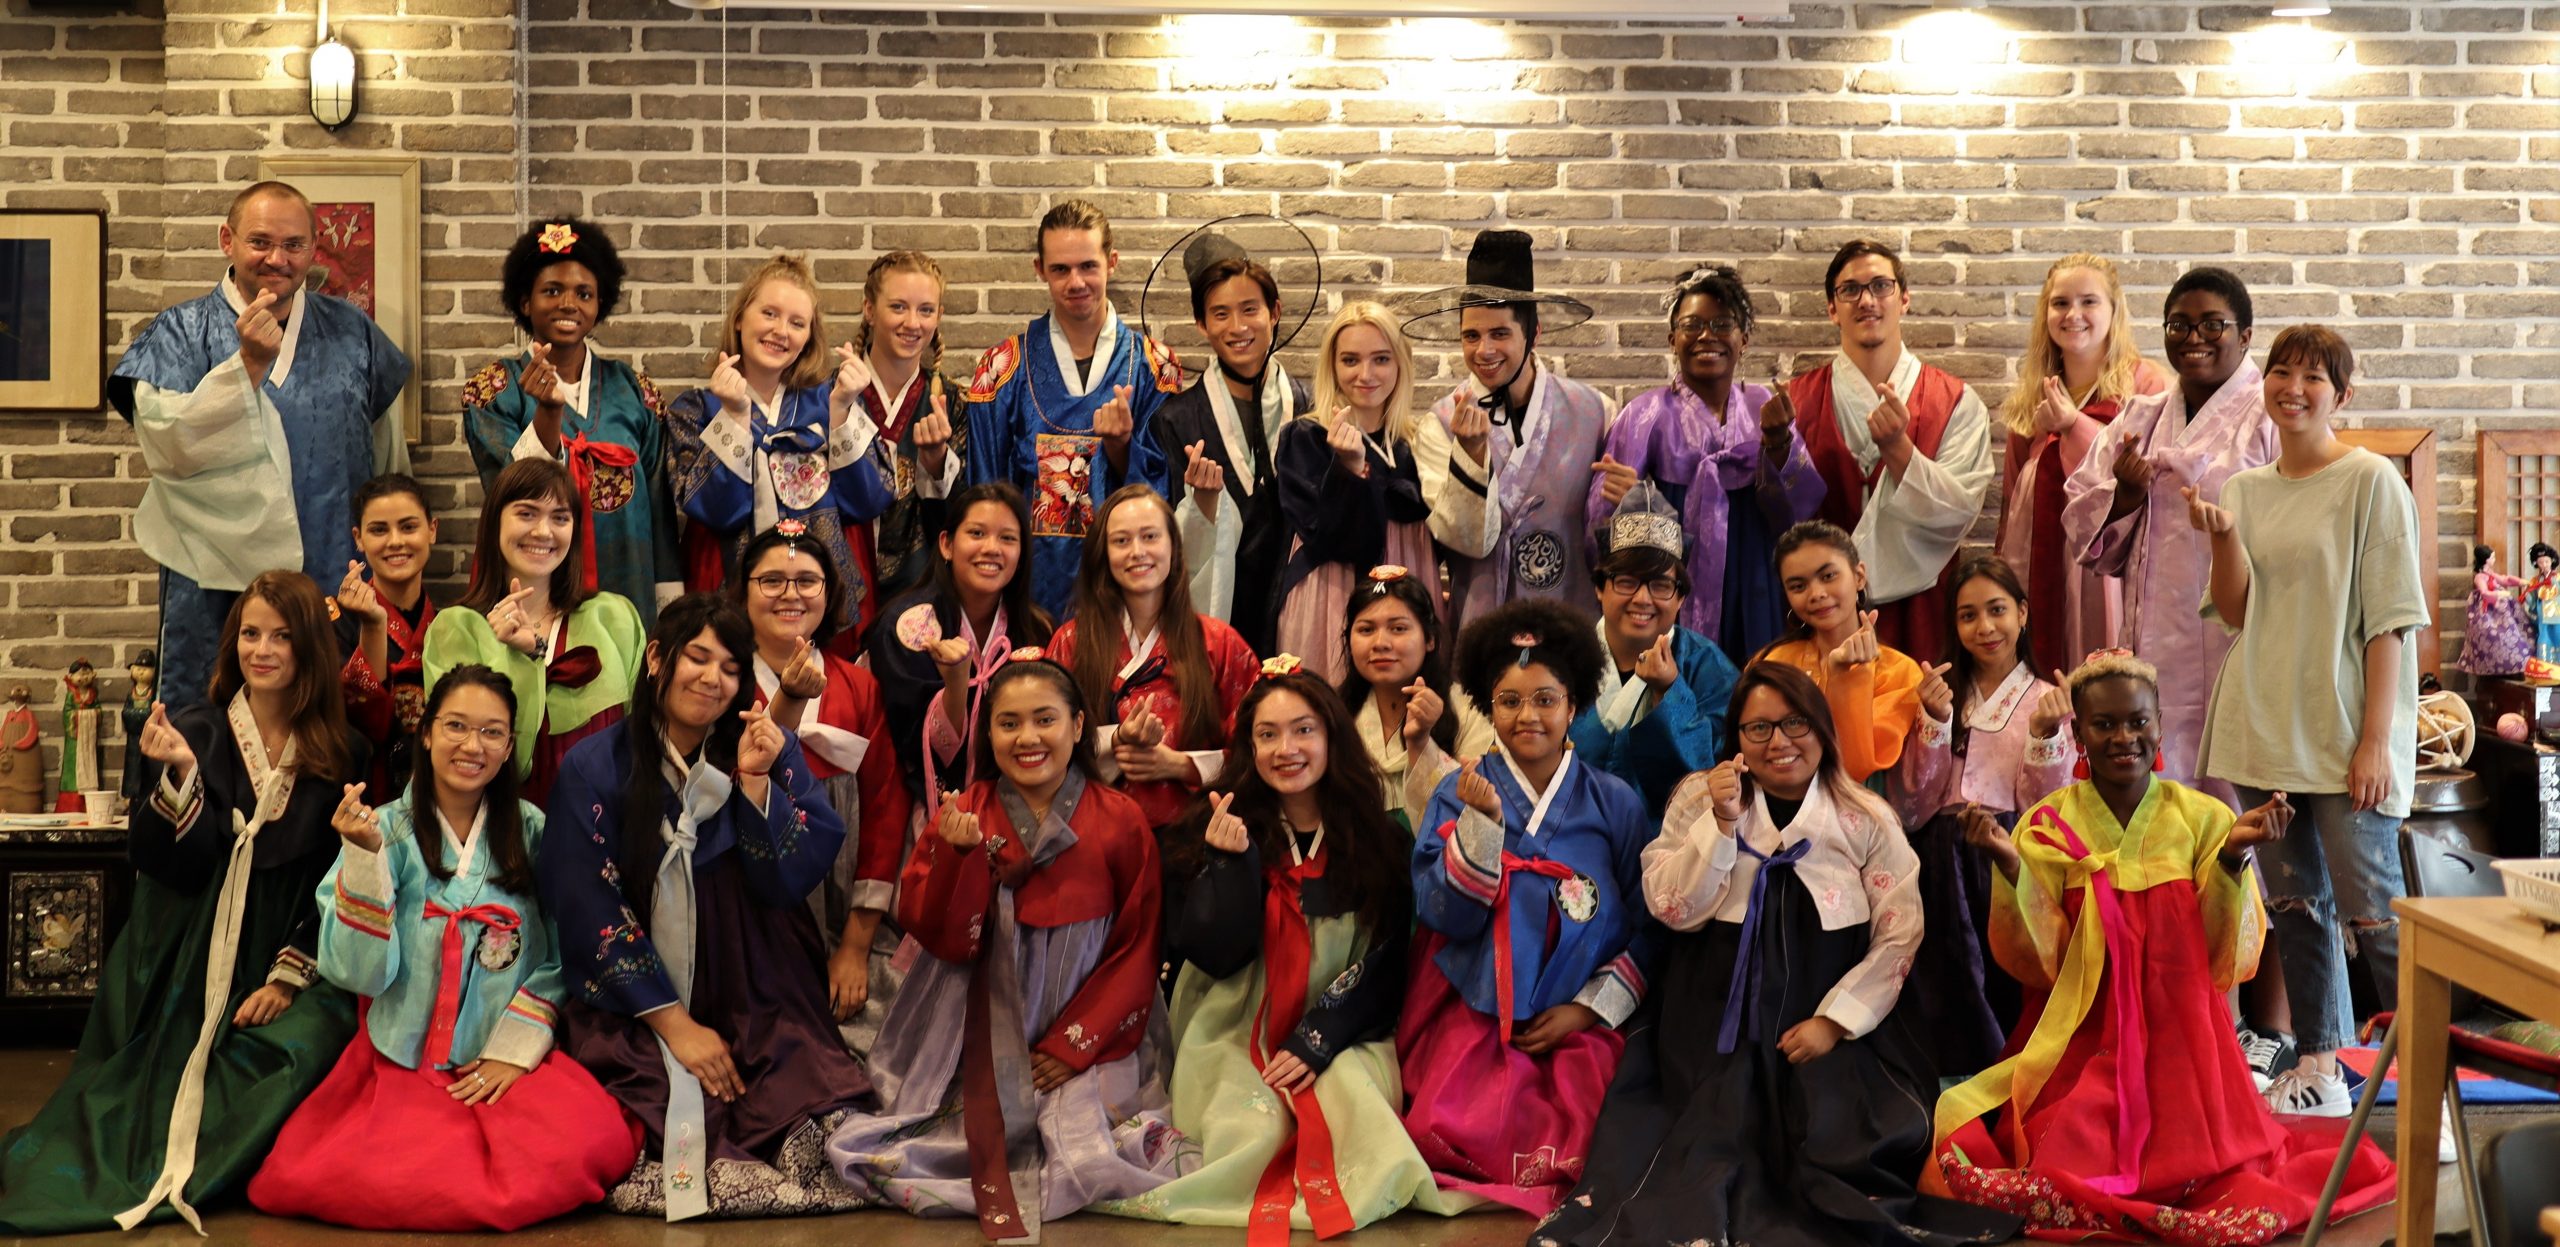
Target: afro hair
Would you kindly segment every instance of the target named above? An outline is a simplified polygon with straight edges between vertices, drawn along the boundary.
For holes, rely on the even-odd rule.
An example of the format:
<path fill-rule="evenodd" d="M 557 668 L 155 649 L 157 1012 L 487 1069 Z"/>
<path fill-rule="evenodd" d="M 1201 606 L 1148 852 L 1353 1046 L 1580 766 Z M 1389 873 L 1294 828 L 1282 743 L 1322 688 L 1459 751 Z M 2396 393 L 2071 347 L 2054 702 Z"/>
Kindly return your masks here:
<path fill-rule="evenodd" d="M 1533 662 L 1548 668 L 1562 684 L 1576 716 L 1596 702 L 1605 654 L 1592 620 L 1556 602 L 1543 599 L 1526 599 L 1507 603 L 1468 622 L 1456 646 L 1456 677 L 1462 690 L 1479 705 L 1491 707 L 1495 686 L 1508 668 Z M 1524 656 L 1519 639 L 1532 638 Z"/>
<path fill-rule="evenodd" d="M 507 311 L 528 336 L 535 332 L 526 308 L 539 274 L 553 264 L 575 261 L 590 270 L 597 282 L 596 325 L 601 326 L 618 307 L 626 272 L 613 243 L 600 226 L 578 218 L 558 217 L 538 221 L 517 238 L 503 260 L 501 297 Z M 574 239 L 565 251 L 544 249 L 542 242 L 545 232 L 556 226 L 565 226 Z"/>

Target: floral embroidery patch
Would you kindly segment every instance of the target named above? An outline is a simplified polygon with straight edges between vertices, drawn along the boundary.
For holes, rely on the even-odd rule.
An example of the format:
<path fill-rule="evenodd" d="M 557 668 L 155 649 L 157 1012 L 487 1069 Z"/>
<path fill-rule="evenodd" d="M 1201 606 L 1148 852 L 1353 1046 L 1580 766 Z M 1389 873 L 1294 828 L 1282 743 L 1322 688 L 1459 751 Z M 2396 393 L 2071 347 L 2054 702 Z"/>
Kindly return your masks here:
<path fill-rule="evenodd" d="M 522 954 L 523 942 L 520 932 L 484 926 L 478 949 L 477 958 L 482 967 L 491 971 L 503 971 L 514 965 Z"/>
<path fill-rule="evenodd" d="M 1565 916 L 1576 923 L 1586 923 L 1596 916 L 1599 901 L 1596 883 L 1589 877 L 1578 872 L 1558 885 L 1557 904 Z"/>
<path fill-rule="evenodd" d="M 771 452 L 768 459 L 769 471 L 778 501 L 785 507 L 795 511 L 810 509 L 825 497 L 831 479 L 823 459 L 815 453 L 800 451 Z"/>
<path fill-rule="evenodd" d="M 598 464 L 592 470 L 588 500 L 591 511 L 596 514 L 612 513 L 621 509 L 629 503 L 635 492 L 635 480 L 633 467 Z"/>

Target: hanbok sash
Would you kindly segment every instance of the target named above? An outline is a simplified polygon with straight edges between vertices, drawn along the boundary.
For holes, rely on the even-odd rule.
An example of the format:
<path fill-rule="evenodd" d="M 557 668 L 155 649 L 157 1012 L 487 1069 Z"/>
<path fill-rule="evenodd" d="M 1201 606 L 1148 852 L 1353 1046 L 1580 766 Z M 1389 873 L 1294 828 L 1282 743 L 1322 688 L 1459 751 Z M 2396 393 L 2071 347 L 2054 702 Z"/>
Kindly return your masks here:
<path fill-rule="evenodd" d="M 678 814 L 660 825 L 667 847 L 658 868 L 651 909 L 651 935 L 679 1001 L 689 1009 L 694 970 L 696 897 L 692 858 L 702 824 L 715 817 L 732 795 L 732 779 L 704 759 L 693 762 L 682 776 Z M 668 1080 L 668 1097 L 663 1130 L 661 1180 L 668 1222 L 705 1215 L 709 1210 L 703 1092 L 699 1081 L 660 1037 L 659 1043 Z M 677 764 L 671 757 L 665 765 L 672 772 Z"/>
<path fill-rule="evenodd" d="M 581 514 L 580 522 L 583 527 L 593 521 L 590 503 L 594 475 L 597 467 L 632 468 L 639 464 L 638 452 L 631 447 L 591 438 L 584 431 L 562 439 L 563 454 L 573 480 Z M 596 544 L 591 529 L 581 544 L 583 588 L 589 592 L 596 591 L 598 584 Z"/>
<path fill-rule="evenodd" d="M 1733 839 L 1739 851 L 1761 862 L 1750 885 L 1749 898 L 1736 945 L 1735 958 L 1717 1041 L 1717 1051 L 1725 1055 L 1734 1051 L 1744 1027 L 1745 1016 L 1757 1012 L 1762 978 L 1756 942 L 1768 887 L 1777 873 L 1770 868 L 1802 861 L 1814 844 L 1810 837 L 1766 854 L 1751 845 L 1737 827 Z M 1752 1029 L 1755 1040 L 1760 1038 L 1756 1024 Z"/>
<path fill-rule="evenodd" d="M 1052 815 L 1058 825 L 1046 832 L 1008 779 L 996 784 L 997 795 L 1020 843 L 1010 854 L 1001 834 L 988 837 L 980 849 L 998 884 L 991 891 L 978 958 L 970 973 L 961 1061 L 963 1128 L 978 1218 L 983 1236 L 996 1243 L 1035 1243 L 1041 1230 L 1043 1149 L 1038 1128 L 1039 1096 L 1032 1072 L 1019 961 L 1020 935 L 1015 906 L 1015 890 L 1034 873 L 1078 842 L 1068 823 L 1084 791 L 1082 777 L 1071 769 L 1054 799 Z"/>
<path fill-rule="evenodd" d="M 114 1217 L 119 1227 L 128 1230 L 139 1224 L 164 1198 L 199 1235 L 205 1233 L 200 1216 L 184 1197 L 184 1187 L 193 1174 L 204 1105 L 205 1075 L 215 1040 L 230 1021 L 229 1001 L 242 931 L 247 890 L 254 867 L 253 850 L 259 832 L 286 809 L 292 791 L 298 744 L 289 737 L 279 757 L 270 763 L 244 689 L 234 695 L 228 711 L 229 725 L 258 797 L 251 816 L 232 811 L 234 834 L 217 903 L 208 951 L 202 1018 L 197 1039 L 189 1054 L 170 1113 L 163 1168 L 141 1203 Z"/>
<path fill-rule="evenodd" d="M 2111 873 L 2125 847 L 2094 853 L 2050 802 L 2033 809 L 2020 847 L 2023 855 L 2059 858 L 2066 868 L 2065 888 L 2078 887 L 2083 901 L 2048 1002 L 2021 1050 L 1941 1097 L 1936 1116 L 1937 1137 L 1944 1140 L 1956 1129 L 2006 1103 L 2013 1107 L 2006 1124 L 2014 1135 L 2011 1154 L 2021 1168 L 2031 1161 L 2023 1121 L 2094 1005 L 2103 979 L 2107 991 L 2118 1083 L 2116 1140 L 2117 1172 L 2087 1178 L 2093 1190 L 2121 1197 L 2138 1190 L 2142 1155 L 2150 1131 L 2146 1025 L 2139 974 L 2105 974 L 2108 963 L 2130 968 L 2138 958 Z M 1933 1152 L 1927 1170 L 1942 1190 L 1944 1181 L 1937 1153 Z"/>
<path fill-rule="evenodd" d="M 1321 828 L 1308 851 L 1298 850 L 1294 832 L 1288 833 L 1293 862 L 1288 868 L 1267 867 L 1263 924 L 1263 958 L 1266 976 L 1263 1008 L 1255 1019 L 1248 1054 L 1258 1071 L 1263 1070 L 1303 1019 L 1312 952 L 1312 937 L 1301 892 L 1306 880 L 1323 877 L 1326 865 Z M 1312 1083 L 1288 1097 L 1295 1119 L 1295 1137 L 1284 1137 L 1256 1186 L 1247 1247 L 1286 1247 L 1294 1202 L 1303 1194 L 1317 1238 L 1330 1238 L 1356 1228 L 1356 1221 L 1343 1198 L 1335 1170 L 1332 1136 Z"/>
<path fill-rule="evenodd" d="M 440 969 L 435 1002 L 419 1068 L 420 1072 L 440 1083 L 444 1080 L 441 1072 L 452 1069 L 456 1027 L 465 972 L 463 925 L 479 922 L 490 933 L 513 936 L 521 927 L 521 916 L 515 908 L 493 902 L 453 909 L 435 900 L 428 900 L 421 911 L 425 920 L 446 922 L 440 948 Z"/>
<path fill-rule="evenodd" d="M 971 779 L 979 701 L 990 678 L 1004 665 L 1013 649 L 1004 608 L 1000 604 L 992 617 L 988 637 L 982 641 L 976 636 L 965 611 L 958 612 L 963 637 L 971 646 L 973 667 L 968 681 L 969 699 L 957 757 L 965 779 Z M 927 821 L 937 817 L 943 793 L 931 738 L 935 722 L 948 723 L 944 705 L 947 689 L 936 690 L 926 707 L 926 739 L 923 755 Z M 938 623 L 933 634 L 914 648 L 927 649 L 940 638 Z M 928 608 L 922 618 L 930 622 L 934 617 Z M 907 626 L 903 618 L 898 625 L 903 634 Z"/>

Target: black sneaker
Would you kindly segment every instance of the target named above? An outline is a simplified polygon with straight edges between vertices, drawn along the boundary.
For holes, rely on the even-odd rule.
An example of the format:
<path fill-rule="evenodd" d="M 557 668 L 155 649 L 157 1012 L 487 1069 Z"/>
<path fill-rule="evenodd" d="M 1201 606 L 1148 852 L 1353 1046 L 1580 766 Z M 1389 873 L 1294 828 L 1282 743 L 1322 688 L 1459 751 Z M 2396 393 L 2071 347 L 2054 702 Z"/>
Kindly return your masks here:
<path fill-rule="evenodd" d="M 2291 1068 L 2298 1061 L 2298 1051 L 2294 1040 L 2289 1035 L 2258 1033 L 2244 1026 L 2237 1032 L 2240 1046 L 2250 1068 L 2256 1089 L 2263 1094 L 2272 1082 L 2277 1071 Z"/>

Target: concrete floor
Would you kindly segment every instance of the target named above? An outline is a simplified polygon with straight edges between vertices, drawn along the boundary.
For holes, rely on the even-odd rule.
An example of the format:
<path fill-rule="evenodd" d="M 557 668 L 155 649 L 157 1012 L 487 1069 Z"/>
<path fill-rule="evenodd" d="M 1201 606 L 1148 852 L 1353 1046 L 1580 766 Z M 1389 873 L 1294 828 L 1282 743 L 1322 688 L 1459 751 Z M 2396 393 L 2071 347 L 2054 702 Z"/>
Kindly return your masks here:
<path fill-rule="evenodd" d="M 981 1242 L 973 1222 L 923 1221 L 895 1211 L 875 1210 L 832 1217 L 736 1222 L 693 1222 L 675 1225 L 588 1211 L 512 1234 L 516 1242 L 582 1247 L 795 1247 L 801 1244 L 860 1244 L 864 1247 L 970 1247 Z M 65 1245 L 124 1245 L 244 1244 L 271 1247 L 378 1242 L 473 1241 L 460 1236 L 373 1234 L 263 1216 L 236 1203 L 206 1217 L 207 1238 L 199 1238 L 182 1223 L 156 1225 L 130 1234 L 102 1233 L 31 1241 Z M 1350 1239 L 1363 1247 L 1519 1247 L 1533 1223 L 1520 1213 L 1491 1212 L 1450 1219 L 1407 1213 L 1361 1231 Z M 1043 1241 L 1058 1247 L 1240 1247 L 1242 1230 L 1163 1226 L 1084 1214 L 1048 1226 Z M 31 1117 L 68 1069 L 70 1054 L 60 1050 L 0 1050 L 0 1133 Z M 2337 1247 L 2376 1247 L 2392 1234 L 2392 1218 L 2386 1208 L 2341 1223 L 2324 1241 Z M 2448 1230 L 2463 1225 L 2451 1168 L 2447 1168 L 2438 1223 Z M 2487 1134 L 2516 1119 L 2513 1113 L 2473 1110 L 2475 1134 Z"/>

